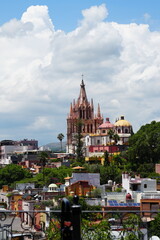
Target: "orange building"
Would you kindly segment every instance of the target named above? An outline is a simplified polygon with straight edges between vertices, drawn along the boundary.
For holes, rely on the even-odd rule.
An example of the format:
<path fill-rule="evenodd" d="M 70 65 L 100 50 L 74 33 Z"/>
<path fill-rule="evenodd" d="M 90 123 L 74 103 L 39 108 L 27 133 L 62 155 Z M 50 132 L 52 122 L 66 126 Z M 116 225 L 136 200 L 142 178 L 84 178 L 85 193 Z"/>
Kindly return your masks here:
<path fill-rule="evenodd" d="M 22 194 L 18 193 L 12 193 L 10 204 L 10 209 L 14 211 L 19 211 L 19 201 L 22 200 Z M 17 214 L 18 216 L 18 213 Z"/>
<path fill-rule="evenodd" d="M 74 195 L 81 196 L 85 196 L 93 190 L 95 188 L 91 185 L 89 185 L 88 181 L 84 181 L 80 180 L 82 181 L 78 181 L 66 187 L 65 192 L 66 190 L 66 195 Z"/>

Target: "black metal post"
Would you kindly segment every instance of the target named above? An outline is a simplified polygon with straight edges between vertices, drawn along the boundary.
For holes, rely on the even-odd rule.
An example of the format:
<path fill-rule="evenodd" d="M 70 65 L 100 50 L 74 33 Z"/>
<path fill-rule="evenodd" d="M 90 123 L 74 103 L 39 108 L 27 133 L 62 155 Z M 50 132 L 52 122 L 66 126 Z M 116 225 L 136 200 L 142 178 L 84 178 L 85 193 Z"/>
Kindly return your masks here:
<path fill-rule="evenodd" d="M 71 215 L 70 202 L 67 200 L 69 199 L 63 198 L 62 202 L 61 215 L 61 239 L 64 240 L 72 240 L 72 236 L 71 225 L 72 225 L 71 220 Z"/>
<path fill-rule="evenodd" d="M 72 225 L 73 229 L 72 234 L 72 240 L 81 240 L 81 207 L 78 203 L 79 198 L 78 196 L 74 196 L 73 201 L 74 204 L 73 204 L 71 208 L 72 214 Z"/>

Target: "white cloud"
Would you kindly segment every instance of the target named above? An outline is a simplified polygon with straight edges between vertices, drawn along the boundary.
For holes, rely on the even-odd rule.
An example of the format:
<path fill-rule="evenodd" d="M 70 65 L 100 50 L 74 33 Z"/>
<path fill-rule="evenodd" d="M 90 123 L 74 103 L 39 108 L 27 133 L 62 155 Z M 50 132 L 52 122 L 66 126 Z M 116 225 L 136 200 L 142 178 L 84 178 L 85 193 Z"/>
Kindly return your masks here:
<path fill-rule="evenodd" d="M 69 111 L 69 106 L 73 99 L 78 97 L 82 72 L 84 77 L 88 99 L 94 98 L 95 110 L 99 101 L 104 118 L 108 116 L 112 122 L 122 114 L 133 124 L 133 128 L 136 130 L 142 125 L 153 119 L 159 119 L 160 112 L 159 108 L 160 70 L 160 32 L 152 32 L 146 24 L 139 25 L 134 23 L 125 25 L 112 22 L 107 22 L 108 11 L 105 5 L 103 4 L 82 11 L 83 18 L 78 27 L 72 32 L 66 33 L 61 30 L 56 31 L 52 22 L 49 16 L 47 6 L 30 6 L 22 16 L 21 20 L 14 19 L 0 27 L 0 59 L 1 63 L 0 74 L 0 87 L 1 91 L 0 100 L 0 126 L 4 117 L 8 120 L 3 125 L 3 134 L 0 136 L 11 136 L 12 139 L 23 138 L 30 136 L 37 138 L 42 143 L 47 143 L 54 140 L 59 132 L 66 133 L 66 118 Z"/>
<path fill-rule="evenodd" d="M 82 22 L 83 25 L 85 23 L 90 25 L 92 26 L 97 23 L 103 21 L 108 15 L 108 11 L 106 7 L 105 8 L 105 4 L 103 4 L 99 6 L 92 6 L 91 8 L 83 10 L 82 13 L 82 14 L 84 18 Z"/>
<path fill-rule="evenodd" d="M 36 5 L 38 6 L 32 6 L 28 8 L 26 12 L 22 15 L 21 21 L 25 23 L 31 22 L 32 23 L 34 27 L 34 31 L 38 33 L 42 32 L 43 31 L 48 31 L 48 29 L 53 29 L 53 25 L 51 19 L 49 18 L 48 11 L 48 7 L 46 6 L 40 6 Z"/>
<path fill-rule="evenodd" d="M 36 118 L 32 124 L 28 126 L 28 129 L 31 129 L 37 131 L 46 130 L 50 129 L 48 130 L 51 130 L 52 125 L 47 117 L 43 116 L 40 116 L 36 117 Z"/>

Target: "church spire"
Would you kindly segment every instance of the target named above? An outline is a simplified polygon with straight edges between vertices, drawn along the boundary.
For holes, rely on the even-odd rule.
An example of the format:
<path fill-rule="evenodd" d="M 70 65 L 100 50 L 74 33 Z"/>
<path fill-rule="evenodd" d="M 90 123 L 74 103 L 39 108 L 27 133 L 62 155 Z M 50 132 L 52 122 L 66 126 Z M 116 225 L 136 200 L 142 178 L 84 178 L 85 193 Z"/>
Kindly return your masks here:
<path fill-rule="evenodd" d="M 83 79 L 83 74 L 82 77 L 82 81 L 80 87 L 81 85 L 80 92 L 78 100 L 79 105 L 81 105 L 85 103 L 85 104 L 88 103 L 87 97 L 85 89 L 85 85 Z"/>
<path fill-rule="evenodd" d="M 97 117 L 97 118 L 101 118 L 100 106 L 98 102 L 98 104 Z"/>
<path fill-rule="evenodd" d="M 72 102 L 70 105 L 70 116 L 72 116 L 73 109 L 72 106 Z"/>
<path fill-rule="evenodd" d="M 91 108 L 93 109 L 94 108 L 93 99 L 91 99 Z"/>

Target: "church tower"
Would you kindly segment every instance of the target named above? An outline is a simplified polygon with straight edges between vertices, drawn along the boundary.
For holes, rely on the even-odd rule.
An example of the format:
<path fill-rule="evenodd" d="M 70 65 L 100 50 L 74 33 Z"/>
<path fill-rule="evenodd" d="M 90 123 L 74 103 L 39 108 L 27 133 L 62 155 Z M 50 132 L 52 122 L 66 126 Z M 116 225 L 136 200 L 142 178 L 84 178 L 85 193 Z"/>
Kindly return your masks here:
<path fill-rule="evenodd" d="M 98 106 L 97 113 L 95 116 L 94 111 L 93 99 L 91 99 L 91 102 L 88 101 L 84 82 L 82 77 L 82 81 L 80 87 L 80 92 L 77 101 L 73 100 L 73 102 L 70 106 L 70 110 L 69 114 L 67 118 L 67 152 L 72 153 L 74 153 L 74 138 L 77 133 L 77 123 L 80 119 L 82 123 L 82 135 L 85 136 L 88 134 L 92 133 L 92 134 L 96 133 L 97 128 L 103 123 L 103 118 L 101 114 L 100 107 L 99 103 Z"/>

